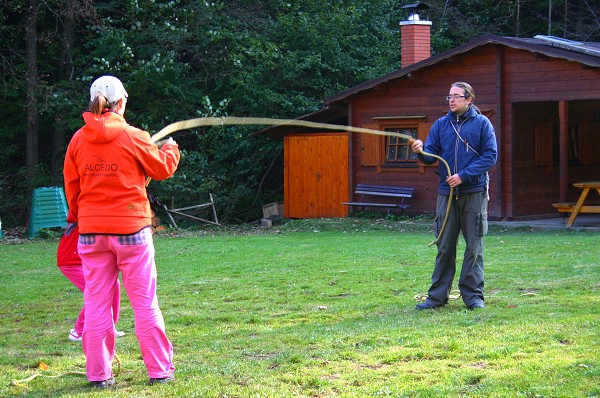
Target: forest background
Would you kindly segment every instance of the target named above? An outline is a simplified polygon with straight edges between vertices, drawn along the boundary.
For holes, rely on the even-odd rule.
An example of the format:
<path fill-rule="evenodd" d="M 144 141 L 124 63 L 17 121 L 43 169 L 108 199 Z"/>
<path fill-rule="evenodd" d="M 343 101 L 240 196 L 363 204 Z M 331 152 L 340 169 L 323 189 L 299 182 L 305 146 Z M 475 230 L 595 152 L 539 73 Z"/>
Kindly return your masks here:
<path fill-rule="evenodd" d="M 43 186 L 62 186 L 62 163 L 69 140 L 82 123 L 81 113 L 87 108 L 91 81 L 106 73 L 120 77 L 130 95 L 125 119 L 131 124 L 153 133 L 174 121 L 207 116 L 239 116 L 293 118 L 321 109 L 326 97 L 370 79 L 390 73 L 400 67 L 399 22 L 407 18 L 405 6 L 414 0 L 236 0 L 214 1 L 181 0 L 163 1 L 151 0 L 0 0 L 0 52 L 2 89 L 0 96 L 3 118 L 0 128 L 0 215 L 4 229 L 27 225 L 31 189 Z M 260 217 L 262 205 L 282 198 L 283 142 L 252 134 L 262 126 L 228 126 L 183 131 L 174 135 L 182 151 L 182 162 L 173 179 L 152 183 L 149 188 L 162 202 L 179 207 L 205 202 L 211 192 L 216 198 L 221 222 L 246 222 Z M 600 42 L 600 3 L 590 0 L 429 0 L 428 19 L 432 21 L 432 56 L 485 34 L 525 37 L 541 34 L 588 42 Z"/>

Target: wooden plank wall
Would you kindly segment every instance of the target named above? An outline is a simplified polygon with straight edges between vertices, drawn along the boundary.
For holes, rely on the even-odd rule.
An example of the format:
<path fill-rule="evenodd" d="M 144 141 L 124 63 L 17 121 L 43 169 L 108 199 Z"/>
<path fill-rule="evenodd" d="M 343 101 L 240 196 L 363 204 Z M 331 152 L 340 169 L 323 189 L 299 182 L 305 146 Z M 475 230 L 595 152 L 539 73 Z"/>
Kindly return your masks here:
<path fill-rule="evenodd" d="M 453 57 L 363 93 L 351 100 L 352 125 L 363 126 L 377 124 L 377 117 L 426 115 L 425 124 L 430 125 L 449 110 L 445 99 L 451 83 L 464 80 L 473 86 L 476 94 L 475 105 L 491 112 L 490 119 L 496 130 L 502 165 L 497 164 L 490 173 L 492 181 L 490 194 L 489 217 L 495 219 L 552 212 L 551 202 L 557 197 L 559 180 L 554 169 L 531 167 L 535 153 L 534 130 L 536 121 L 558 122 L 557 100 L 569 101 L 569 123 L 600 111 L 600 70 L 569 61 L 552 58 L 527 51 L 492 45 L 487 45 Z M 375 167 L 361 165 L 359 144 L 352 148 L 352 183 L 378 183 L 415 187 L 415 193 L 409 213 L 434 213 L 438 180 L 435 167 L 391 171 L 379 170 Z M 600 178 L 597 163 L 569 167 L 569 179 Z M 356 133 L 351 142 L 361 142 Z M 585 106 L 576 101 L 588 100 Z M 426 133 L 419 138 L 426 139 Z M 574 193 L 569 189 L 569 197 Z"/>
<path fill-rule="evenodd" d="M 507 132 L 511 139 L 511 148 L 513 152 L 513 173 L 509 183 L 505 187 L 513 191 L 510 217 L 520 217 L 556 215 L 556 211 L 551 204 L 560 200 L 560 187 L 566 188 L 566 200 L 576 200 L 579 194 L 572 186 L 572 182 L 600 178 L 600 170 L 597 164 L 584 164 L 577 161 L 567 162 L 566 181 L 560 179 L 559 157 L 561 150 L 556 141 L 560 126 L 559 101 L 566 101 L 568 119 L 565 124 L 579 126 L 591 120 L 595 110 L 600 113 L 600 69 L 590 68 L 578 63 L 508 48 L 505 67 L 509 77 L 506 82 L 506 88 L 513 124 Z M 536 164 L 536 139 L 535 135 L 536 127 L 540 123 L 552 124 L 555 132 L 551 165 Z M 600 146 L 596 145 L 596 153 L 600 154 Z"/>
<path fill-rule="evenodd" d="M 430 68 L 420 70 L 407 77 L 395 80 L 380 89 L 376 89 L 355 99 L 352 105 L 354 111 L 352 125 L 372 125 L 376 117 L 387 116 L 406 116 L 425 115 L 423 134 L 419 138 L 425 141 L 428 130 L 434 122 L 448 112 L 448 102 L 445 98 L 449 91 L 451 84 L 456 81 L 466 81 L 473 85 L 476 93 L 476 104 L 482 109 L 495 109 L 496 81 L 494 72 L 496 65 L 496 54 L 494 48 L 488 48 L 483 51 L 477 51 L 476 56 L 450 59 Z M 378 183 L 414 187 L 415 193 L 408 212 L 416 214 L 434 213 L 439 179 L 435 173 L 437 165 L 411 169 L 388 171 L 382 170 L 378 172 L 376 167 L 360 167 L 360 149 L 355 146 L 352 153 L 353 159 L 353 179 L 355 183 Z M 494 216 L 499 215 L 499 201 L 490 201 L 490 214 Z M 493 111 L 490 119 L 497 129 Z M 491 172 L 493 180 L 497 172 L 495 167 Z M 491 194 L 498 195 L 495 189 Z M 355 135 L 354 142 L 359 142 Z"/>

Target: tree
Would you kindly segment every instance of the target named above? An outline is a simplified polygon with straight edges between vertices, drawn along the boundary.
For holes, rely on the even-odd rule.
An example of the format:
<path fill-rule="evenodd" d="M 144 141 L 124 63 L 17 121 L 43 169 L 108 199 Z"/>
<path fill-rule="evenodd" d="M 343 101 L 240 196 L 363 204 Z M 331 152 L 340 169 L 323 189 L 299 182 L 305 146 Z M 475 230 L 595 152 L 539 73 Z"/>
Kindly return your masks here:
<path fill-rule="evenodd" d="M 224 115 L 293 118 L 321 109 L 323 98 L 399 68 L 399 23 L 405 16 L 398 0 L 331 0 L 324 8 L 322 0 L 218 0 L 207 2 L 188 0 L 169 1 L 13 0 L 0 3 L 0 50 L 2 90 L 0 99 L 5 114 L 0 130 L 3 149 L 0 153 L 0 214 L 6 226 L 23 224 L 26 220 L 22 205 L 30 195 L 29 187 L 62 184 L 62 161 L 69 138 L 82 125 L 81 114 L 88 105 L 89 84 L 103 73 L 121 77 L 131 95 L 126 114 L 127 121 L 152 133 L 175 121 L 204 116 Z M 210 191 L 216 195 L 222 220 L 243 221 L 259 216 L 262 203 L 281 197 L 281 142 L 250 135 L 262 126 L 195 129 L 174 134 L 185 154 L 176 177 L 161 183 L 152 182 L 151 189 L 164 201 L 176 196 L 182 205 L 203 202 Z M 600 41 L 598 17 L 600 5 L 590 0 L 553 0 L 549 19 L 549 0 L 429 0 L 433 54 L 458 46 L 473 38 L 488 33 L 527 37 L 545 33 L 551 21 L 552 34 L 583 41 Z"/>
<path fill-rule="evenodd" d="M 36 90 L 38 89 L 37 62 L 37 0 L 28 0 L 27 21 L 25 32 L 27 68 L 26 85 L 27 89 L 26 94 L 27 125 L 26 136 L 26 166 L 28 171 L 29 181 L 33 173 L 33 168 L 38 162 L 38 114 Z"/>

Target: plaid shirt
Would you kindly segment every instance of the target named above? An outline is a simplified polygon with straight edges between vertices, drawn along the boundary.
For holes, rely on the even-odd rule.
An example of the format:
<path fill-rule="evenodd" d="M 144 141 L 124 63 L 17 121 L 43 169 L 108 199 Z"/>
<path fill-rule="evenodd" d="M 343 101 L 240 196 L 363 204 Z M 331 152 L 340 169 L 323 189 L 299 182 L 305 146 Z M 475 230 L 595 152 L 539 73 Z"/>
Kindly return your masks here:
<path fill-rule="evenodd" d="M 147 235 L 143 233 L 143 229 L 134 234 L 126 235 L 119 235 L 118 240 L 119 244 L 128 246 L 132 246 L 143 245 L 147 243 Z M 91 245 L 95 244 L 96 238 L 96 234 L 81 234 L 79 238 L 79 243 L 83 245 Z"/>

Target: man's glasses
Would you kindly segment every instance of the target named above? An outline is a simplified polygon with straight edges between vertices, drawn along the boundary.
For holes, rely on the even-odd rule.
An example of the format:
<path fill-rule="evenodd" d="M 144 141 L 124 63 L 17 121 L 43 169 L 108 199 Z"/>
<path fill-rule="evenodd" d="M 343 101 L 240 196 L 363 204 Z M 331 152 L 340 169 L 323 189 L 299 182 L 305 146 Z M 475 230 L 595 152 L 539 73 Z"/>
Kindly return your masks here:
<path fill-rule="evenodd" d="M 452 100 L 450 99 L 455 99 L 455 100 L 460 98 L 464 98 L 467 96 L 463 95 L 452 95 L 450 96 L 450 95 L 445 97 L 447 101 Z"/>

